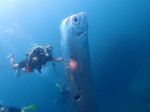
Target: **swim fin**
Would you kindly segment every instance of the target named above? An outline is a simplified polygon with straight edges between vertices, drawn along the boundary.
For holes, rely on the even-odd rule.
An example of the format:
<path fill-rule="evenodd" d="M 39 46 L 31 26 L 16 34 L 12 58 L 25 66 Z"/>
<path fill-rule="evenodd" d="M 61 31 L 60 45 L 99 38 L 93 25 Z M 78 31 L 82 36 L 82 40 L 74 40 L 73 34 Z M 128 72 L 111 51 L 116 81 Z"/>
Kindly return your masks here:
<path fill-rule="evenodd" d="M 36 108 L 37 107 L 33 104 L 31 105 L 23 108 L 21 109 L 25 111 L 26 110 L 30 110 L 34 111 Z"/>
<path fill-rule="evenodd" d="M 17 78 L 21 76 L 21 69 L 16 69 L 15 77 Z"/>

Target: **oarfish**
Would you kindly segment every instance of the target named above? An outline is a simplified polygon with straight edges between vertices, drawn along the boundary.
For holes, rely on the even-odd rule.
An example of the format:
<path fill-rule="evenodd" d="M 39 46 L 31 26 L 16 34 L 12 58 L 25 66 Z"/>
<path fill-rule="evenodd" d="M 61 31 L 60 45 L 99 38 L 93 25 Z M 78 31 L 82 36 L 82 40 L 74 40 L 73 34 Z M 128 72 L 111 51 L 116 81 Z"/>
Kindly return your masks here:
<path fill-rule="evenodd" d="M 73 105 L 75 112 L 93 112 L 93 105 L 92 88 L 91 69 L 90 57 L 89 53 L 88 36 L 88 29 L 87 16 L 85 12 L 81 12 L 81 13 L 76 14 L 69 17 L 62 21 L 61 25 L 60 25 L 61 45 L 62 57 L 63 57 L 65 72 L 66 78 L 68 82 L 69 86 L 70 94 Z"/>

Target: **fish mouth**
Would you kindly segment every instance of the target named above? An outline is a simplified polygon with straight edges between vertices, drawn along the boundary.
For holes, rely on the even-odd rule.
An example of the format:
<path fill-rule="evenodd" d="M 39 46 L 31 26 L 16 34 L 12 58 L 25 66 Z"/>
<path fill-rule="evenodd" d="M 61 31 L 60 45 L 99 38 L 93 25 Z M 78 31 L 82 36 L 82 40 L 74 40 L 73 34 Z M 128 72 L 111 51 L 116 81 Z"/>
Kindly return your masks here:
<path fill-rule="evenodd" d="M 77 35 L 79 37 L 88 35 L 87 34 L 86 30 L 85 32 L 75 33 L 75 35 Z"/>

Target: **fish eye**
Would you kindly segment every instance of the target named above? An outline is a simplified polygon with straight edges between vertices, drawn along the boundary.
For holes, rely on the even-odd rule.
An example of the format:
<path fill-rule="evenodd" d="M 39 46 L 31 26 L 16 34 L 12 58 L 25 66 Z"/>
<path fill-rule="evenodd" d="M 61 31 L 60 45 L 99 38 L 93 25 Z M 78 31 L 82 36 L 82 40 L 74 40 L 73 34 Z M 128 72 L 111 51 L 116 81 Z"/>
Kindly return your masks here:
<path fill-rule="evenodd" d="M 80 17 L 74 16 L 72 19 L 72 23 L 78 25 L 76 24 L 80 24 Z"/>
<path fill-rule="evenodd" d="M 77 22 L 77 18 L 74 18 L 74 21 Z"/>

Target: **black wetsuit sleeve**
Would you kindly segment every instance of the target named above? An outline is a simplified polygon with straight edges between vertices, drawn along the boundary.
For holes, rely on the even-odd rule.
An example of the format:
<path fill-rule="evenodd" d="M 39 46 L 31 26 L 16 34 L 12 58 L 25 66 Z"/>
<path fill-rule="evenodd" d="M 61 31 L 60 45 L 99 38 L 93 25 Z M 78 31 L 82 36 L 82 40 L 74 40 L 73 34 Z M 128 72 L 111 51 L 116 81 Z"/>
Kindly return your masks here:
<path fill-rule="evenodd" d="M 22 68 L 26 67 L 26 61 L 24 60 L 18 63 L 18 66 L 19 64 L 18 68 Z"/>

